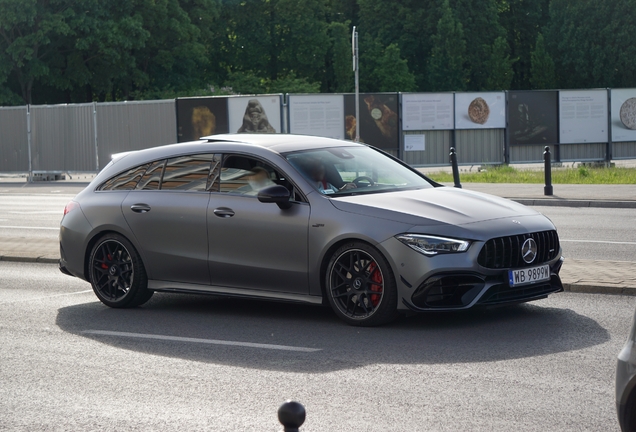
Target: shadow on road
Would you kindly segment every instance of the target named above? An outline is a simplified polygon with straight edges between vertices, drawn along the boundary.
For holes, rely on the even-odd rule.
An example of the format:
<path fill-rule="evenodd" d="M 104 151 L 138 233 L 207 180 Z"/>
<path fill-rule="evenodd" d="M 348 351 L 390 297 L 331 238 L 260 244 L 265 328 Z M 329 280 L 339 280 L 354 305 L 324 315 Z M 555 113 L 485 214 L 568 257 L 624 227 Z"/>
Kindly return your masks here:
<path fill-rule="evenodd" d="M 156 355 L 202 362 L 289 372 L 317 373 L 356 368 L 370 364 L 420 364 L 482 362 L 531 357 L 582 349 L 609 341 L 609 333 L 596 322 L 571 310 L 548 307 L 540 302 L 495 309 L 485 309 L 465 312 L 424 314 L 402 319 L 391 325 L 378 328 L 355 328 L 341 323 L 327 307 L 202 296 L 159 294 L 141 308 L 127 310 L 111 309 L 95 302 L 66 307 L 58 310 L 57 325 L 65 331 L 119 348 Z M 322 349 L 309 353 L 194 343 L 125 338 L 84 334 L 84 330 L 98 330 L 283 345 Z"/>

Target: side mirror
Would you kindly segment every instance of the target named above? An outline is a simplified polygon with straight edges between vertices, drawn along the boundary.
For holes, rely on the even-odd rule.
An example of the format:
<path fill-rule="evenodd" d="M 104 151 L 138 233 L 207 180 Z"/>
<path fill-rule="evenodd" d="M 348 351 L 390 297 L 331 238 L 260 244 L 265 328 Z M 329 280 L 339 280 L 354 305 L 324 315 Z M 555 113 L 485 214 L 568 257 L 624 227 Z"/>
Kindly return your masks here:
<path fill-rule="evenodd" d="M 288 189 L 283 186 L 279 185 L 274 185 L 261 189 L 258 193 L 257 197 L 260 202 L 265 203 L 275 203 L 282 209 L 286 209 L 290 208 L 292 204 L 290 201 L 290 193 Z"/>

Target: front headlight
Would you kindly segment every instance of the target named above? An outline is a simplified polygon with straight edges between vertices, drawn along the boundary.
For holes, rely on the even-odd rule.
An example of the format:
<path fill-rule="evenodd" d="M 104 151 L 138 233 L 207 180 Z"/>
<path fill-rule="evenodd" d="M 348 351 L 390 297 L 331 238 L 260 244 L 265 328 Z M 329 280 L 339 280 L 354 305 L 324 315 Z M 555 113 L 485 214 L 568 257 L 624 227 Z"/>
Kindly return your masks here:
<path fill-rule="evenodd" d="M 440 237 L 418 234 L 403 234 L 395 236 L 398 240 L 415 250 L 428 256 L 431 256 L 442 253 L 457 253 L 466 251 L 470 245 L 470 241 Z"/>

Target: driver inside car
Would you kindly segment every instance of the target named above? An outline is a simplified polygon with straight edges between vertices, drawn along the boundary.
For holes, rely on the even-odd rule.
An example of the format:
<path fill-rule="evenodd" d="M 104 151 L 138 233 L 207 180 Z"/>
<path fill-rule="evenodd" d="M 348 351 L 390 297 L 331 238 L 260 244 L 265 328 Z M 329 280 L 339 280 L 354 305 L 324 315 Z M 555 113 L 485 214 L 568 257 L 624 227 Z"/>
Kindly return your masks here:
<path fill-rule="evenodd" d="M 326 180 L 325 175 L 326 171 L 324 163 L 318 160 L 315 160 L 310 164 L 308 173 L 310 178 L 315 184 L 319 191 L 324 194 L 332 194 L 341 191 L 352 189 L 358 187 L 353 183 L 345 183 L 340 189 L 330 183 Z"/>

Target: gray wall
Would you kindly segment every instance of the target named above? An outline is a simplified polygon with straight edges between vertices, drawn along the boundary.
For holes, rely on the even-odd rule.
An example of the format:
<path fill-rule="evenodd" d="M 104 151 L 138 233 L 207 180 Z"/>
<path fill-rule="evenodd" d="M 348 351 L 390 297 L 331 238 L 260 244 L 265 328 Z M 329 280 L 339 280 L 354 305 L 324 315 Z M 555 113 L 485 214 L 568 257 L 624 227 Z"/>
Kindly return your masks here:
<path fill-rule="evenodd" d="M 27 110 L 25 106 L 20 107 L 0 107 L 0 172 L 9 172 L 13 171 L 22 172 L 28 172 L 29 166 L 27 132 Z"/>
<path fill-rule="evenodd" d="M 174 100 L 103 103 L 97 104 L 97 125 L 98 137 L 97 142 L 100 170 L 110 161 L 112 154 L 128 151 L 175 143 L 177 142 L 176 106 Z"/>
<path fill-rule="evenodd" d="M 90 104 L 59 105 L 53 106 L 30 106 L 31 124 L 31 154 L 33 171 L 96 171 L 94 138 L 95 132 L 93 115 L 94 105 Z"/>

